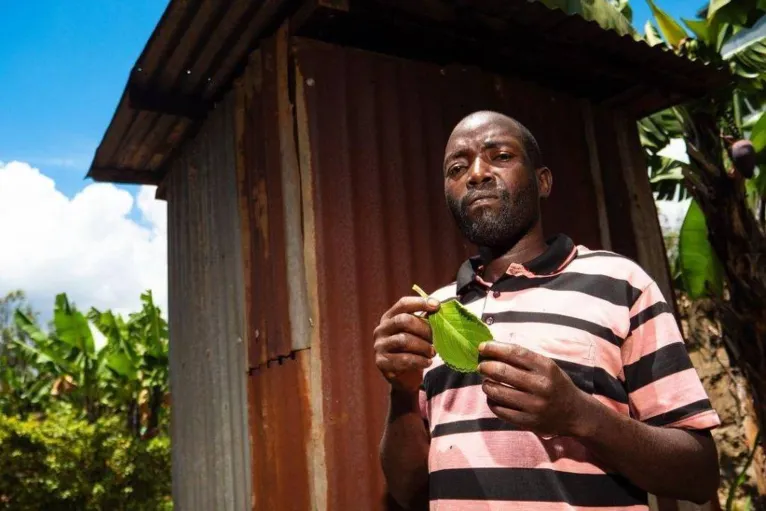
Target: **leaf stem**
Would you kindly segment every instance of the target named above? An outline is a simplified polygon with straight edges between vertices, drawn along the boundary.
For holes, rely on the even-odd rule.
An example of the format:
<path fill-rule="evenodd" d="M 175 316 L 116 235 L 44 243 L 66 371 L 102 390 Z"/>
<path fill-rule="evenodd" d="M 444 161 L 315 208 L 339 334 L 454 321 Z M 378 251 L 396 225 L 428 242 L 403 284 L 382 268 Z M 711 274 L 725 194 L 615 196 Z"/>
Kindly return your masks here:
<path fill-rule="evenodd" d="M 428 294 L 421 288 L 416 284 L 413 284 L 412 289 L 418 293 L 419 295 L 425 299 L 429 298 L 428 297 Z"/>

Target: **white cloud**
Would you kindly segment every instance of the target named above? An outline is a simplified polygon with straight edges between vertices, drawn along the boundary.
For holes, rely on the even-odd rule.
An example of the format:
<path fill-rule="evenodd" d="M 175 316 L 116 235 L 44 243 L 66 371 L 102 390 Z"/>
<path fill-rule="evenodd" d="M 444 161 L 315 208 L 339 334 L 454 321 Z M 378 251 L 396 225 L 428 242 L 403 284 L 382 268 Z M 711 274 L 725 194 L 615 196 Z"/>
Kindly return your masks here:
<path fill-rule="evenodd" d="M 70 199 L 58 190 L 54 181 L 26 163 L 13 161 L 0 165 L 0 296 L 14 289 L 22 289 L 27 293 L 36 309 L 48 318 L 56 293 L 65 292 L 83 311 L 93 306 L 125 314 L 137 310 L 140 305 L 140 293 L 151 288 L 157 303 L 167 316 L 167 263 L 165 202 L 154 200 L 155 187 L 141 187 L 136 199 L 127 191 L 105 183 L 90 184 Z M 138 223 L 129 217 L 135 207 L 144 222 Z"/>

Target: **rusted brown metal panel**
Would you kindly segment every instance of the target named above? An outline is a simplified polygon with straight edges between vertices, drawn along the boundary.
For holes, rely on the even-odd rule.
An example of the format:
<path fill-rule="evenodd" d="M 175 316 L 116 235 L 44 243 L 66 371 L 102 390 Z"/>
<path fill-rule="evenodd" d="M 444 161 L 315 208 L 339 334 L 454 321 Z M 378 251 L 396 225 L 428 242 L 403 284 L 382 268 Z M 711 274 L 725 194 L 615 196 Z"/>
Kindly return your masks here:
<path fill-rule="evenodd" d="M 276 40 L 272 38 L 265 42 L 246 70 L 239 96 L 242 119 L 237 145 L 242 151 L 243 189 L 251 236 L 251 259 L 249 279 L 252 294 L 249 308 L 252 328 L 249 353 L 250 367 L 254 368 L 269 361 L 290 355 L 293 350 L 291 327 L 293 321 L 308 321 L 308 318 L 291 318 L 290 313 L 290 277 L 286 255 L 287 241 L 285 226 L 285 210 L 282 177 L 283 155 L 281 149 L 278 103 L 279 89 L 279 75 L 276 54 Z M 300 211 L 300 203 L 292 206 Z"/>
<path fill-rule="evenodd" d="M 175 508 L 193 511 L 202 510 L 240 511 L 248 508 L 251 494 L 251 471 L 248 423 L 247 370 L 245 351 L 247 338 L 244 319 L 243 273 L 234 147 L 234 101 L 230 98 L 220 103 L 193 142 L 186 146 L 170 172 L 166 183 L 168 208 L 170 369 L 173 398 L 172 417 L 172 473 Z"/>
<path fill-rule="evenodd" d="M 315 508 L 311 500 L 307 448 L 310 431 L 310 411 L 308 381 L 310 352 L 305 350 L 296 353 L 291 357 L 263 365 L 253 372 L 249 379 L 250 401 L 250 431 L 252 442 L 253 500 L 251 509 L 259 511 L 281 510 L 290 511 L 307 511 Z"/>
<path fill-rule="evenodd" d="M 581 242 L 598 249 L 600 239 L 580 102 L 527 84 L 465 68 L 446 68 L 296 39 L 296 63 L 307 110 L 307 133 L 300 142 L 301 151 L 310 146 L 318 281 L 327 485 L 327 509 L 382 509 L 387 506 L 377 454 L 386 408 L 386 385 L 373 365 L 372 332 L 382 313 L 417 283 L 429 291 L 453 281 L 458 266 L 472 251 L 457 230 L 444 202 L 441 163 L 450 128 L 463 116 L 478 109 L 497 109 L 519 118 L 536 134 L 554 174 L 555 201 L 546 206 L 544 214 L 549 230 L 564 230 Z"/>

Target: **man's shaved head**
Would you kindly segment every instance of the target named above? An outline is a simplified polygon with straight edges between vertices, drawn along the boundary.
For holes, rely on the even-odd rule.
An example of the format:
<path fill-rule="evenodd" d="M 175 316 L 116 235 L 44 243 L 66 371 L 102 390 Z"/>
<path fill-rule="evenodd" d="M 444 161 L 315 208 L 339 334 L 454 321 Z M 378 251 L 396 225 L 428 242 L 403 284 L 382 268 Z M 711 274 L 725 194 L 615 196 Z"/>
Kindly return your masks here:
<path fill-rule="evenodd" d="M 520 122 L 513 118 L 504 114 L 495 111 L 485 110 L 481 110 L 470 114 L 466 116 L 455 126 L 451 135 L 450 139 L 457 133 L 472 130 L 479 126 L 489 123 L 514 131 L 522 143 L 527 163 L 532 171 L 543 166 L 541 152 L 537 140 L 528 128 Z"/>
<path fill-rule="evenodd" d="M 459 227 L 470 241 L 479 246 L 502 252 L 512 246 L 534 229 L 538 229 L 541 224 L 540 199 L 549 195 L 551 183 L 551 173 L 542 163 L 540 149 L 532 133 L 522 124 L 509 116 L 494 111 L 478 111 L 463 118 L 454 128 L 446 145 L 443 166 L 447 203 Z"/>

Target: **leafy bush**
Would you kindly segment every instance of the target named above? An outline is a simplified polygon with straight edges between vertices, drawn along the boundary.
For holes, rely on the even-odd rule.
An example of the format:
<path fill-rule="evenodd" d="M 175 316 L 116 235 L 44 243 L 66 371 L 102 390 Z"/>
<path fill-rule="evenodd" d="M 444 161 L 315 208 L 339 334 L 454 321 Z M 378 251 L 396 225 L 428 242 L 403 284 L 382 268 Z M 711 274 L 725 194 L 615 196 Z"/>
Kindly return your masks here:
<path fill-rule="evenodd" d="M 93 510 L 136 511 L 172 510 L 171 493 L 170 445 L 168 435 L 164 432 L 148 440 L 143 440 L 126 429 L 124 422 L 117 416 L 103 417 L 92 423 L 79 418 L 76 410 L 64 405 L 58 405 L 45 415 L 23 419 L 0 414 L 0 510 L 89 511 Z"/>

